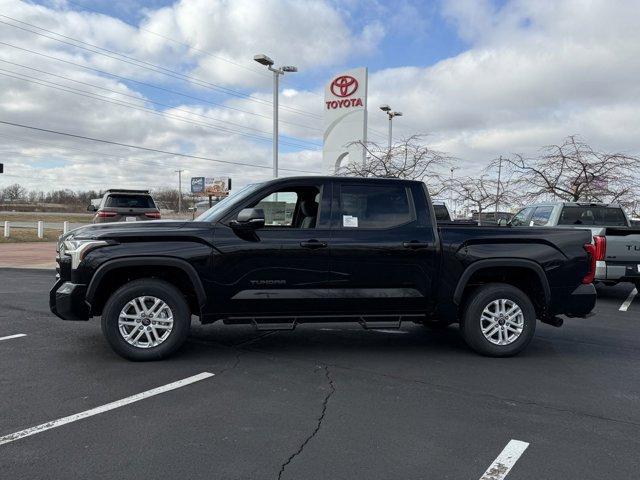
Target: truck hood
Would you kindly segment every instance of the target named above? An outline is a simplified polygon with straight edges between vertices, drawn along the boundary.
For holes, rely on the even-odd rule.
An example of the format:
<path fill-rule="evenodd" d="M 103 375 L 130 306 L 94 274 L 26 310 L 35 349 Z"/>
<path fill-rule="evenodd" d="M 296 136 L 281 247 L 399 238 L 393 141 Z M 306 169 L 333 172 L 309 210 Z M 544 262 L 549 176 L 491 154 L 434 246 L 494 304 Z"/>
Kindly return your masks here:
<path fill-rule="evenodd" d="M 200 230 L 206 228 L 210 228 L 210 224 L 202 222 L 163 220 L 155 221 L 127 222 L 119 222 L 89 225 L 77 228 L 60 237 L 60 242 L 70 238 L 87 239 L 101 239 L 131 237 L 152 237 L 174 233 L 181 232 L 186 228 Z"/>

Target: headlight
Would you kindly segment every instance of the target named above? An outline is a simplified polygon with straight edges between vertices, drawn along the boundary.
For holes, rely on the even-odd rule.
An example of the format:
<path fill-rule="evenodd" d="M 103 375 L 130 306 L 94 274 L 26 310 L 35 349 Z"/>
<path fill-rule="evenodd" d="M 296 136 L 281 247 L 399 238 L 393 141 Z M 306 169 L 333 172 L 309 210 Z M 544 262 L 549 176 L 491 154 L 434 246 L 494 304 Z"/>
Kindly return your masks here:
<path fill-rule="evenodd" d="M 76 269 L 87 254 L 92 250 L 99 247 L 108 245 L 108 242 L 104 241 L 87 239 L 72 239 L 64 241 L 60 247 L 60 255 L 68 255 L 71 257 L 72 265 L 72 269 Z"/>

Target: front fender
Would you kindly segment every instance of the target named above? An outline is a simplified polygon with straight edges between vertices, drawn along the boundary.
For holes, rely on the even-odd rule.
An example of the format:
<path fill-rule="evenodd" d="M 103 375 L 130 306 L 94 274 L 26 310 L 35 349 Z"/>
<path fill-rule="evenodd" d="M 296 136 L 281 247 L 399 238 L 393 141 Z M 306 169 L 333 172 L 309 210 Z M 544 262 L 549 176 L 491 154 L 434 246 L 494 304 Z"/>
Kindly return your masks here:
<path fill-rule="evenodd" d="M 151 256 L 149 257 L 131 257 L 109 260 L 102 264 L 96 271 L 92 277 L 87 289 L 86 299 L 89 304 L 93 303 L 103 278 L 111 271 L 118 268 L 128 267 L 149 266 L 165 266 L 178 268 L 187 273 L 195 292 L 201 310 L 206 303 L 206 294 L 200 278 L 194 267 L 185 260 L 173 257 Z"/>

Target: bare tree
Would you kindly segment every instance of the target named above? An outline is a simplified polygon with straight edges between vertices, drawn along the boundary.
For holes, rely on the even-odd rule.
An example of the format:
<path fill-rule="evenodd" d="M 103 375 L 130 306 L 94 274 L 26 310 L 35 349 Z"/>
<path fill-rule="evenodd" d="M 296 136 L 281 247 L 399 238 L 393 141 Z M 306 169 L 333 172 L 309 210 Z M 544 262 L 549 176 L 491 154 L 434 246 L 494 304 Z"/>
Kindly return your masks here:
<path fill-rule="evenodd" d="M 597 151 L 576 136 L 568 136 L 560 145 L 550 145 L 543 148 L 539 156 L 532 158 L 526 158 L 521 154 L 505 160 L 515 174 L 517 182 L 528 199 L 533 201 L 549 196 L 568 201 L 631 202 L 638 192 L 638 169 L 640 165 L 640 158 L 622 153 L 610 153 Z"/>
<path fill-rule="evenodd" d="M 2 190 L 2 197 L 6 200 L 13 201 L 13 202 L 24 199 L 27 193 L 26 189 L 19 184 L 15 183 L 6 187 Z"/>
<path fill-rule="evenodd" d="M 352 162 L 340 169 L 336 174 L 346 176 L 395 178 L 412 179 L 424 181 L 431 195 L 437 197 L 447 188 L 446 167 L 451 163 L 452 159 L 448 154 L 433 149 L 421 142 L 424 135 L 413 135 L 400 141 L 389 148 L 373 142 L 355 142 L 351 145 L 357 145 L 364 149 L 366 156 L 365 162 Z"/>
<path fill-rule="evenodd" d="M 453 180 L 457 203 L 468 205 L 478 212 L 479 225 L 482 225 L 482 213 L 496 204 L 496 200 L 497 182 L 484 175 L 477 177 L 463 177 Z"/>
<path fill-rule="evenodd" d="M 178 202 L 179 194 L 178 189 L 170 188 L 159 188 L 152 192 L 154 198 L 158 204 L 167 209 L 173 210 L 177 212 L 178 210 L 179 200 Z"/>

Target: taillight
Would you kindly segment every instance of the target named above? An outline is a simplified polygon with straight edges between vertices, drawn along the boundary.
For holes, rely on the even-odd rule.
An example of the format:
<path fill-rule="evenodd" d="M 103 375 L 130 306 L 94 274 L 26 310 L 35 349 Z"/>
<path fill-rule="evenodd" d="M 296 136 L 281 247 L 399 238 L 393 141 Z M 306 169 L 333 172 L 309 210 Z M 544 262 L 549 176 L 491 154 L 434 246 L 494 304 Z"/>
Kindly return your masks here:
<path fill-rule="evenodd" d="M 587 251 L 589 258 L 589 264 L 590 266 L 588 274 L 583 278 L 582 283 L 587 284 L 592 283 L 595 278 L 597 262 L 605 260 L 606 252 L 606 238 L 603 236 L 593 236 L 594 242 L 593 244 L 585 244 L 583 248 Z"/>
<path fill-rule="evenodd" d="M 101 218 L 106 218 L 115 217 L 117 214 L 117 212 L 109 211 L 98 211 L 97 216 Z"/>
<path fill-rule="evenodd" d="M 161 217 L 161 216 L 160 212 L 148 212 L 144 214 L 146 217 L 156 219 L 160 219 Z"/>
<path fill-rule="evenodd" d="M 604 261 L 606 254 L 606 237 L 602 236 L 594 236 L 595 253 L 596 261 Z"/>

